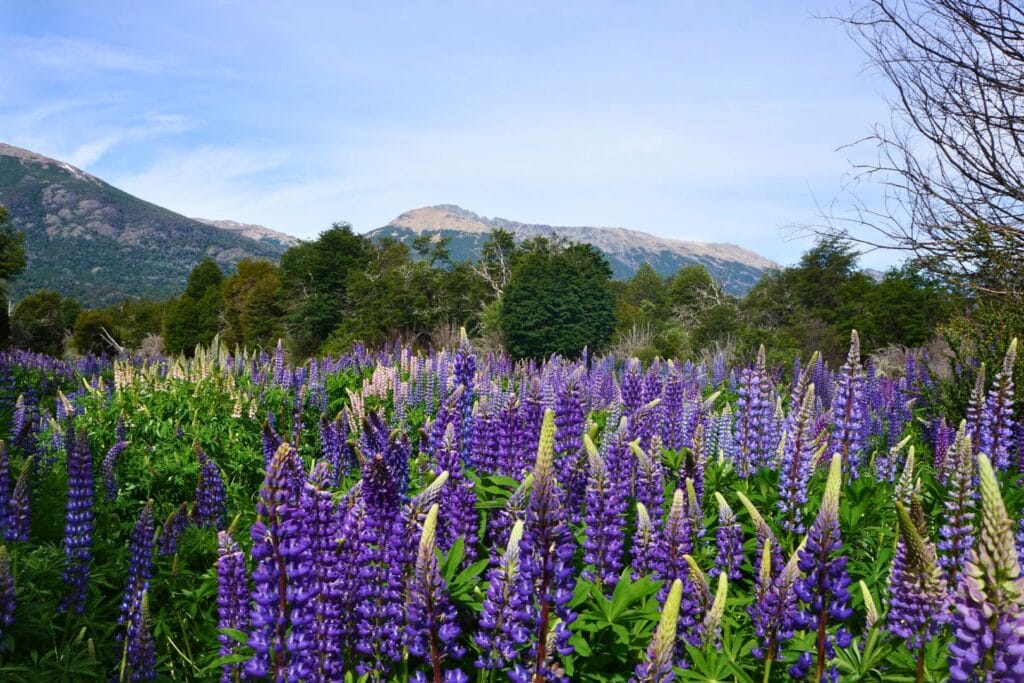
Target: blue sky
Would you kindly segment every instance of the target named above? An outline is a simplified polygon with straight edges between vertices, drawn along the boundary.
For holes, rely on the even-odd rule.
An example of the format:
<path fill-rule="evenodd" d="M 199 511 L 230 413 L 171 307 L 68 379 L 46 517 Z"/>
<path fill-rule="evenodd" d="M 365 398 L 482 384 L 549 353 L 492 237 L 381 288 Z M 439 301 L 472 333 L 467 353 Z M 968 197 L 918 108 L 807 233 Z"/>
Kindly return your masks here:
<path fill-rule="evenodd" d="M 889 116 L 882 83 L 864 69 L 864 57 L 839 26 L 812 16 L 837 10 L 829 0 L 686 2 L 164 2 L 35 2 L 0 3 L 0 140 L 69 161 L 142 198 L 188 215 L 257 223 L 309 238 L 335 221 L 348 220 L 361 232 L 380 226 L 408 208 L 452 202 L 484 215 L 551 224 L 623 226 L 681 239 L 734 242 L 789 264 L 808 244 L 790 239 L 786 226 L 818 221 L 822 208 L 838 200 L 852 161 L 864 161 L 872 152 L 867 148 L 842 149 Z M 876 265 L 892 259 L 875 255 L 864 261 Z"/>

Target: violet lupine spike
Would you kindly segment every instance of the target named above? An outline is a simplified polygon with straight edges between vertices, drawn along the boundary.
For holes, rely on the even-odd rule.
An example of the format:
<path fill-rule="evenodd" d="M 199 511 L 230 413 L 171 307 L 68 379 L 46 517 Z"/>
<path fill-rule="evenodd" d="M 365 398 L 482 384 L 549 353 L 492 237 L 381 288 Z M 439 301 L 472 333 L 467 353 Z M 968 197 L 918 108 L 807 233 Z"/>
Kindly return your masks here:
<path fill-rule="evenodd" d="M 608 468 L 588 434 L 584 439 L 585 448 L 589 458 L 590 474 L 585 498 L 586 516 L 586 538 L 584 542 L 584 579 L 592 581 L 601 589 L 607 591 L 616 585 L 622 569 L 622 561 L 626 505 L 627 501 L 623 488 L 610 479 Z"/>
<path fill-rule="evenodd" d="M 460 435 L 461 451 L 463 463 L 467 463 L 469 456 L 469 449 L 472 437 L 472 415 L 474 399 L 474 381 L 477 365 L 476 358 L 470 345 L 464 329 L 460 329 L 460 344 L 454 356 L 453 363 L 453 376 L 455 387 L 463 389 L 458 400 L 462 431 Z"/>
<path fill-rule="evenodd" d="M 1021 575 L 1019 560 L 1014 544 L 1012 522 L 1007 513 L 991 463 L 986 455 L 979 454 L 978 463 L 981 498 L 981 521 L 977 546 L 972 551 L 957 588 L 952 626 L 954 639 L 949 646 L 950 679 L 959 682 L 982 680 L 1004 682 L 1024 680 L 1024 579 Z"/>
<path fill-rule="evenodd" d="M 861 453 L 864 447 L 864 389 L 865 381 L 863 369 L 860 360 L 860 342 L 858 333 L 854 329 L 851 333 L 851 342 L 846 362 L 840 369 L 832 410 L 834 449 L 841 454 L 844 472 L 853 479 L 857 479 L 861 462 Z"/>
<path fill-rule="evenodd" d="M 1010 466 L 1013 436 L 1014 388 L 1013 373 L 1017 355 L 1017 339 L 1013 338 L 1007 351 L 1001 368 L 995 376 L 984 406 L 980 436 L 979 451 L 988 455 L 994 467 L 999 470 L 1005 470 Z"/>
<path fill-rule="evenodd" d="M 67 464 L 68 476 L 68 495 L 63 542 L 65 565 L 62 581 L 69 591 L 61 604 L 61 609 L 80 614 L 84 612 L 92 553 L 93 513 L 94 490 L 93 481 L 93 460 L 86 433 L 83 429 L 73 439 L 69 439 Z"/>
<path fill-rule="evenodd" d="M 29 481 L 35 458 L 31 457 L 25 461 L 9 501 L 8 512 L 8 524 L 3 536 L 7 541 L 18 542 L 28 541 L 30 537 L 31 515 L 30 485 Z"/>
<path fill-rule="evenodd" d="M 515 522 L 525 520 L 527 506 L 533 483 L 533 474 L 529 473 L 523 479 L 507 500 L 504 506 L 488 518 L 485 536 L 486 544 L 492 547 L 503 547 L 508 540 L 508 536 Z"/>
<path fill-rule="evenodd" d="M 520 617 L 523 610 L 522 597 L 516 589 L 519 580 L 520 554 L 519 544 L 523 533 L 523 520 L 516 520 L 510 532 L 505 552 L 498 558 L 496 544 L 491 565 L 487 575 L 488 587 L 482 606 L 474 641 L 481 650 L 481 655 L 475 663 L 476 668 L 490 670 L 506 668 L 517 659 L 518 652 L 529 640 L 529 633 Z"/>
<path fill-rule="evenodd" d="M 741 567 L 744 559 L 742 531 L 734 513 L 723 496 L 717 490 L 714 494 L 719 506 L 718 527 L 716 534 L 716 544 L 717 550 L 714 567 L 708 572 L 711 577 L 717 576 L 720 572 L 725 572 L 730 579 L 738 579 L 742 577 Z"/>
<path fill-rule="evenodd" d="M 705 444 L 705 429 L 703 423 L 698 423 L 693 433 L 690 447 L 683 451 L 678 474 L 678 482 L 689 480 L 693 481 L 694 488 L 697 495 L 698 503 L 702 502 L 704 491 L 704 481 L 708 455 Z"/>
<path fill-rule="evenodd" d="M 660 618 L 653 635 L 645 660 L 636 667 L 634 676 L 630 679 L 632 683 L 670 683 L 675 679 L 673 665 L 677 625 L 683 588 L 681 580 L 676 579 L 672 583 L 664 602 Z"/>
<path fill-rule="evenodd" d="M 153 572 L 154 529 L 153 510 L 153 501 L 149 500 L 144 507 L 132 532 L 129 545 L 129 563 L 126 582 L 120 606 L 118 624 L 127 628 L 124 634 L 118 634 L 117 640 L 120 641 L 122 636 L 128 641 L 130 650 L 134 631 L 140 629 L 142 595 L 147 588 Z"/>
<path fill-rule="evenodd" d="M 584 416 L 577 386 L 580 374 L 577 370 L 557 395 L 555 410 L 555 428 L 554 453 L 555 461 L 559 474 L 557 478 L 563 493 L 563 503 L 572 523 L 578 523 L 586 485 L 586 455 L 583 449 L 582 437 L 585 429 Z"/>
<path fill-rule="evenodd" d="M 457 643 L 460 630 L 456 612 L 447 595 L 447 587 L 440 573 L 435 547 L 436 530 L 439 508 L 435 502 L 430 508 L 424 521 L 406 608 L 407 623 L 405 629 L 406 645 L 411 655 L 428 663 L 432 669 L 434 681 L 442 680 L 445 662 L 463 657 L 464 649 Z"/>
<path fill-rule="evenodd" d="M 434 469 L 436 476 L 447 472 L 447 480 L 440 492 L 439 501 L 441 506 L 443 522 L 439 531 L 437 545 L 444 552 L 449 551 L 459 537 L 463 539 L 467 562 L 475 562 L 477 550 L 477 535 L 479 527 L 479 514 L 477 510 L 477 498 L 473 483 L 465 474 L 457 443 L 454 425 L 449 422 L 441 444 L 434 454 L 436 464 Z"/>
<path fill-rule="evenodd" d="M 786 432 L 787 436 L 779 471 L 779 497 L 778 506 L 783 516 L 782 526 L 788 531 L 799 534 L 804 532 L 803 507 L 808 502 L 807 493 L 807 486 L 811 476 L 811 462 L 814 452 L 814 444 L 811 437 L 811 433 L 814 405 L 814 384 L 807 386 L 801 397 L 800 407 L 793 406 L 793 414 Z"/>
<path fill-rule="evenodd" d="M 250 594 L 248 583 L 248 574 L 243 553 L 237 544 L 228 532 L 222 530 L 218 535 L 218 558 L 216 564 L 218 587 L 217 599 L 218 629 L 232 629 L 244 632 L 249 631 L 249 620 L 248 607 Z M 221 683 L 229 683 L 240 680 L 243 666 L 239 663 L 222 665 Z M 217 637 L 220 644 L 219 656 L 226 657 L 235 654 L 237 645 L 235 640 L 226 635 L 222 634 Z"/>
<path fill-rule="evenodd" d="M 138 618 L 130 625 L 126 638 L 126 656 L 125 660 L 129 668 L 128 681 L 133 682 L 148 681 L 156 679 L 156 660 L 155 645 L 152 634 L 152 623 L 149 606 L 148 583 L 143 586 L 139 601 Z"/>
<path fill-rule="evenodd" d="M 332 475 L 332 465 L 322 459 L 315 464 L 304 487 L 302 502 L 306 517 L 305 529 L 310 541 L 310 552 L 312 556 L 311 574 L 309 578 L 309 599 L 302 610 L 292 610 L 293 628 L 301 630 L 297 640 L 309 645 L 303 656 L 308 660 L 308 680 L 315 682 L 336 681 L 343 677 L 341 642 L 342 629 L 339 605 L 341 601 L 340 586 L 342 559 L 339 544 L 340 531 L 332 493 L 327 487 Z"/>
<path fill-rule="evenodd" d="M 683 422 L 684 406 L 684 389 L 682 376 L 671 362 L 669 374 L 664 386 L 660 404 L 661 412 L 661 420 L 660 427 L 662 438 L 666 448 L 677 452 L 682 446 L 682 435 L 679 425 Z"/>
<path fill-rule="evenodd" d="M 770 566 L 773 572 L 777 574 L 783 566 L 784 562 L 781 547 L 776 535 L 750 500 L 742 491 L 737 491 L 736 494 L 751 520 L 755 530 L 755 558 L 761 558 L 763 550 L 767 546 L 771 551 L 771 561 Z"/>
<path fill-rule="evenodd" d="M 110 449 L 105 456 L 101 464 L 101 473 L 107 501 L 112 501 L 116 499 L 117 493 L 117 483 L 115 475 L 115 468 L 117 459 L 120 454 L 127 446 L 127 442 L 121 441 L 117 441 Z"/>
<path fill-rule="evenodd" d="M 636 475 L 634 486 L 634 496 L 637 501 L 643 503 L 649 511 L 661 511 L 664 505 L 663 468 L 659 457 L 647 454 L 637 441 L 632 441 L 629 445 L 637 464 Z"/>
<path fill-rule="evenodd" d="M 6 533 L 8 525 L 8 517 L 9 501 L 11 493 L 10 466 L 9 456 L 7 448 L 4 442 L 0 440 L 0 532 Z"/>
<path fill-rule="evenodd" d="M 164 523 L 161 536 L 161 542 L 160 555 L 174 555 L 177 551 L 177 545 L 179 537 L 188 526 L 190 519 L 188 503 L 182 502 L 176 510 L 169 514 Z"/>
<path fill-rule="evenodd" d="M 227 520 L 226 492 L 219 466 L 196 444 L 195 453 L 199 463 L 199 470 L 196 488 L 196 499 L 195 514 L 196 524 L 200 527 L 213 527 L 219 530 L 224 528 Z"/>
<path fill-rule="evenodd" d="M 401 620 L 403 616 L 402 597 L 405 589 L 403 556 L 408 539 L 403 536 L 405 526 L 399 513 L 401 498 L 398 484 L 383 455 L 378 453 L 364 460 L 361 497 L 365 511 L 359 528 L 358 543 L 352 561 L 358 569 L 355 597 L 356 651 L 360 656 L 356 669 L 359 674 L 377 678 L 385 677 L 401 655 Z"/>
<path fill-rule="evenodd" d="M 0 545 L 0 638 L 3 638 L 5 630 L 14 624 L 16 605 L 16 596 L 15 583 L 11 568 L 10 558 L 6 546 Z"/>
<path fill-rule="evenodd" d="M 252 576 L 253 590 L 250 620 L 249 644 L 255 653 L 245 666 L 245 675 L 257 678 L 269 678 L 275 682 L 308 677 L 304 650 L 309 644 L 297 642 L 296 637 L 303 631 L 289 628 L 293 611 L 302 611 L 308 598 L 309 542 L 305 532 L 305 512 L 294 489 L 294 481 L 302 478 L 302 466 L 294 449 L 285 442 L 279 447 L 270 464 L 260 491 L 256 508 L 258 517 L 249 532 L 253 540 L 251 555 L 256 564 Z"/>
<path fill-rule="evenodd" d="M 532 637 L 527 659 L 522 666 L 541 680 L 563 680 L 562 676 L 552 668 L 550 660 L 555 654 L 565 656 L 573 653 L 573 646 L 569 644 L 570 627 L 577 615 L 568 607 L 575 588 L 574 569 L 572 565 L 575 543 L 566 517 L 554 471 L 554 442 L 555 434 L 554 411 L 545 411 L 539 443 L 533 483 L 520 548 L 521 559 L 520 580 L 517 589 L 523 601 L 523 615 Z"/>
<path fill-rule="evenodd" d="M 948 484 L 948 477 L 951 466 L 948 457 L 955 438 L 956 431 L 947 424 L 944 416 L 933 422 L 932 430 L 933 468 L 940 483 Z"/>
<path fill-rule="evenodd" d="M 975 531 L 974 521 L 977 495 L 974 482 L 976 469 L 976 460 L 966 428 L 966 422 L 962 422 L 954 443 L 950 448 L 950 470 L 944 503 L 945 512 L 944 521 L 939 530 L 938 562 L 945 569 L 947 582 L 951 586 L 957 585 L 974 543 Z"/>
<path fill-rule="evenodd" d="M 825 490 L 818 514 L 807 536 L 806 545 L 799 555 L 798 567 L 806 576 L 794 584 L 794 589 L 802 604 L 800 619 L 803 628 L 817 632 L 816 653 L 804 652 L 789 671 L 796 678 L 805 677 L 813 664 L 815 673 L 813 680 L 822 681 L 827 672 L 826 664 L 835 654 L 835 646 L 848 647 L 852 638 L 842 625 L 833 635 L 828 633 L 829 624 L 845 622 L 851 615 L 849 586 L 851 581 L 845 567 L 847 558 L 841 554 L 842 542 L 839 525 L 839 501 L 842 478 L 842 457 L 835 453 L 832 458 Z"/>
<path fill-rule="evenodd" d="M 663 528 L 658 536 L 654 557 L 655 576 L 666 582 L 662 589 L 663 595 L 668 589 L 668 582 L 679 578 L 684 583 L 684 596 L 679 615 L 678 631 L 679 637 L 676 648 L 676 665 L 686 666 L 685 643 L 699 644 L 698 617 L 699 607 L 690 584 L 690 569 L 686 557 L 693 553 L 693 521 L 688 514 L 683 489 L 676 489 L 670 509 Z"/>
<path fill-rule="evenodd" d="M 754 590 L 754 602 L 747 608 L 759 643 L 750 652 L 757 658 L 766 662 L 766 679 L 774 661 L 780 656 L 783 648 L 793 637 L 799 614 L 795 584 L 800 579 L 799 558 L 805 546 L 803 540 L 784 567 L 774 563 L 773 557 L 780 556 L 772 541 L 767 541 L 761 552 L 759 568 Z"/>
<path fill-rule="evenodd" d="M 967 430 L 976 453 L 980 443 L 983 424 L 983 416 L 986 399 L 985 391 L 986 381 L 986 363 L 981 363 L 976 372 L 975 380 L 966 411 Z"/>
<path fill-rule="evenodd" d="M 888 630 L 906 641 L 907 648 L 918 651 L 923 657 L 923 649 L 948 619 L 948 590 L 946 582 L 938 563 L 935 547 L 927 537 L 924 525 L 924 513 L 917 498 L 913 494 L 910 512 L 899 499 L 895 501 L 899 528 L 899 540 L 889 577 L 890 606 L 886 619 Z"/>
<path fill-rule="evenodd" d="M 642 577 L 654 573 L 658 570 L 657 561 L 657 538 L 655 528 L 646 507 L 641 503 L 636 503 L 636 524 L 632 543 L 631 556 L 632 560 L 631 564 L 633 581 Z"/>

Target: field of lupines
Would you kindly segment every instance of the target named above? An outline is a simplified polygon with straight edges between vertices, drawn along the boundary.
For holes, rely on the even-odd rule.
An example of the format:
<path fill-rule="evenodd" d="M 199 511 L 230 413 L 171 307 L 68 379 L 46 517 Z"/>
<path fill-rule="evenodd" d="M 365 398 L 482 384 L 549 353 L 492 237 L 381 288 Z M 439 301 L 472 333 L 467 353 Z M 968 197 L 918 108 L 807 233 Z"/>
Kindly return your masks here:
<path fill-rule="evenodd" d="M 884 376 L 862 360 L 855 333 L 847 362 L 834 370 L 815 357 L 787 368 L 765 366 L 764 355 L 730 368 L 720 356 L 711 366 L 598 358 L 532 364 L 475 355 L 470 346 L 423 355 L 402 348 L 286 366 L 280 353 L 256 357 L 215 348 L 157 363 L 89 358 L 76 364 L 14 352 L 0 358 L 0 409 L 5 437 L 0 469 L 0 677 L 4 680 L 547 681 L 1024 680 L 1024 586 L 1018 562 L 1024 438 L 1012 404 L 1015 344 L 996 373 L 967 368 L 979 378 L 959 427 L 937 416 L 928 367 L 911 353 L 903 370 Z"/>

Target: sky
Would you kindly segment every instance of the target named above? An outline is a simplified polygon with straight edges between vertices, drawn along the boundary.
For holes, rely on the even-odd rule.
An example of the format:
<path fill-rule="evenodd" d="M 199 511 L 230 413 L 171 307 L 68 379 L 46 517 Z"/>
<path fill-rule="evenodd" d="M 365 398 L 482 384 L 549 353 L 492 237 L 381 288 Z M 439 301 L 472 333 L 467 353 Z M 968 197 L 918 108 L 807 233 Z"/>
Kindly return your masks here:
<path fill-rule="evenodd" d="M 10 0 L 0 3 L 0 140 L 72 163 L 141 198 L 190 216 L 257 223 L 308 239 L 340 220 L 365 233 L 412 208 L 450 202 L 486 216 L 556 225 L 622 226 L 672 238 L 740 244 L 786 265 L 796 261 L 810 239 L 794 239 L 792 226 L 819 223 L 823 212 L 844 208 L 853 163 L 872 159 L 870 145 L 848 147 L 890 116 L 883 83 L 865 67 L 865 58 L 840 25 L 820 17 L 844 9 L 830 0 L 551 2 L 241 2 L 210 0 L 150 3 Z M 894 262 L 892 255 L 872 254 L 861 263 L 878 266 Z M 876 190 L 868 186 L 857 191 L 868 200 Z"/>

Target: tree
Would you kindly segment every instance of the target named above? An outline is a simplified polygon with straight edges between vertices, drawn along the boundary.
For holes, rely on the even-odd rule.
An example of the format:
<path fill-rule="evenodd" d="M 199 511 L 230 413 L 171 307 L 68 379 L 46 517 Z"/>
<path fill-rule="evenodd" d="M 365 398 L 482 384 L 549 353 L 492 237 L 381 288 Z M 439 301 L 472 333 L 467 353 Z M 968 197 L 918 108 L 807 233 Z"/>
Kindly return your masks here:
<path fill-rule="evenodd" d="M 370 245 L 366 239 L 354 233 L 350 224 L 336 223 L 314 241 L 302 243 L 287 250 L 282 256 L 278 272 L 282 287 L 282 299 L 286 312 L 286 326 L 296 352 L 302 356 L 313 354 L 338 326 L 346 314 L 348 284 L 351 274 L 365 268 L 370 259 Z"/>
<path fill-rule="evenodd" d="M 193 268 L 188 277 L 184 294 L 197 302 L 211 289 L 219 287 L 224 279 L 224 275 L 219 265 L 211 257 L 206 257 Z"/>
<path fill-rule="evenodd" d="M 63 355 L 64 337 L 70 326 L 65 324 L 64 306 L 60 295 L 55 291 L 42 290 L 26 297 L 15 307 L 12 317 L 13 338 L 15 345 L 36 352 L 58 357 Z"/>
<path fill-rule="evenodd" d="M 9 219 L 6 207 L 0 206 L 0 347 L 6 347 L 10 342 L 10 322 L 8 314 L 7 295 L 7 289 L 10 282 L 23 272 L 27 263 L 23 234 L 15 230 Z"/>
<path fill-rule="evenodd" d="M 894 88 L 893 110 L 895 123 L 890 127 L 877 126 L 870 140 L 881 151 L 878 163 L 860 169 L 870 177 L 879 177 L 889 189 L 886 205 L 876 208 L 860 206 L 856 221 L 876 228 L 879 239 L 866 241 L 909 251 L 922 266 L 944 277 L 964 284 L 977 294 L 1002 298 L 1015 308 L 1024 303 L 1024 89 L 1024 6 L 1011 2 L 981 2 L 977 0 L 867 0 L 861 8 L 843 19 L 875 67 Z"/>
<path fill-rule="evenodd" d="M 272 347 L 283 332 L 283 313 L 280 294 L 281 285 L 276 266 L 268 261 L 244 259 L 237 264 L 236 273 L 226 280 L 223 286 L 224 310 L 224 342 L 231 345 Z"/>
<path fill-rule="evenodd" d="M 568 246 L 544 240 L 527 245 L 527 251 L 518 260 L 502 297 L 500 324 L 506 348 L 514 358 L 545 357 L 554 353 L 576 358 L 585 346 L 593 350 L 604 348 L 609 342 L 614 328 L 615 298 L 610 286 L 611 269 L 603 255 L 590 245 L 578 244 Z"/>
<path fill-rule="evenodd" d="M 220 328 L 220 316 L 223 305 L 221 286 L 224 278 L 219 266 L 212 259 L 206 258 L 192 270 L 189 276 L 184 294 L 169 304 L 163 323 L 163 336 L 164 348 L 168 354 L 184 353 L 189 355 L 198 344 L 209 345 Z"/>
<path fill-rule="evenodd" d="M 105 311 L 85 310 L 79 315 L 75 323 L 72 344 L 78 353 L 98 355 L 116 350 L 109 341 L 114 336 L 114 324 L 113 317 Z"/>

